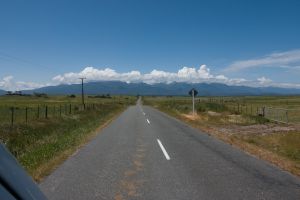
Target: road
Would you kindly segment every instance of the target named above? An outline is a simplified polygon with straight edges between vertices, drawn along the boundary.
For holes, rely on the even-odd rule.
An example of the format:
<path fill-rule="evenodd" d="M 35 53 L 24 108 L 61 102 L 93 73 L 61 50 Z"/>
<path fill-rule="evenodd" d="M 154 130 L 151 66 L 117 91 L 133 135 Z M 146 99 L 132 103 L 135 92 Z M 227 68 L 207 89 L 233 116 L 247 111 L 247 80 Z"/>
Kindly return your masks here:
<path fill-rule="evenodd" d="M 93 140 L 68 159 L 39 185 L 49 199 L 79 200 L 96 199 L 114 199 L 118 200 L 129 199 L 165 200 L 222 199 L 273 199 L 300 199 L 300 179 L 264 161 L 260 160 L 191 127 L 153 108 L 138 104 L 130 107 L 108 126 Z"/>

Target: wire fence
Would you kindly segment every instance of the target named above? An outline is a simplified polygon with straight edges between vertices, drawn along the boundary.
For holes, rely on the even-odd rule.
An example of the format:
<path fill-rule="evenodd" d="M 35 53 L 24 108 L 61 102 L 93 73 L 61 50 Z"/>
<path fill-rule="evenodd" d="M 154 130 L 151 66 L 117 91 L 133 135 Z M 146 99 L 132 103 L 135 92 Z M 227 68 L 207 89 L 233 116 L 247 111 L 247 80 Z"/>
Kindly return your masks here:
<path fill-rule="evenodd" d="M 74 115 L 78 114 L 81 112 L 86 111 L 100 107 L 100 104 L 61 104 L 57 105 L 43 105 L 23 107 L 17 106 L 10 106 L 12 107 L 4 106 L 0 106 L 0 124 L 3 125 L 8 125 L 13 126 L 17 124 L 27 124 L 31 122 L 35 121 L 39 119 L 47 119 Z"/>
<path fill-rule="evenodd" d="M 270 120 L 285 123 L 299 123 L 300 121 L 300 109 L 289 109 L 281 108 L 267 107 L 263 107 L 259 110 L 259 114 Z"/>
<path fill-rule="evenodd" d="M 278 107 L 272 107 L 264 105 L 258 104 L 252 104 L 246 101 L 239 101 L 235 99 L 211 98 L 197 98 L 197 102 L 199 103 L 204 102 L 217 103 L 215 104 L 226 106 L 227 109 L 231 112 L 237 114 L 243 114 L 255 116 L 260 116 L 264 117 L 269 120 L 284 123 L 300 123 L 300 108 L 294 107 L 296 108 L 291 109 Z"/>
<path fill-rule="evenodd" d="M 228 109 L 232 112 L 238 114 L 243 114 L 255 116 L 260 116 L 264 117 L 269 120 L 284 123 L 300 123 L 300 108 L 290 109 L 278 107 L 270 107 L 263 105 L 249 104 L 245 103 L 247 104 L 225 104 Z"/>

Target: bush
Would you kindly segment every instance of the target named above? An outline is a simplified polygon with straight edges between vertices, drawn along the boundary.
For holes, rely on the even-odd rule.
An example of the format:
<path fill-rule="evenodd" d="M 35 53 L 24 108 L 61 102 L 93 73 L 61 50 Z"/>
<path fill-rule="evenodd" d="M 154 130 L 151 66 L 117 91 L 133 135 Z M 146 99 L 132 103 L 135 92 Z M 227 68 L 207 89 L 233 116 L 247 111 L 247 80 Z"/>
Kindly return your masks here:
<path fill-rule="evenodd" d="M 204 112 L 208 111 L 221 112 L 227 111 L 228 109 L 225 105 L 217 103 L 205 102 L 206 103 L 197 104 L 196 109 L 199 112 Z"/>
<path fill-rule="evenodd" d="M 256 122 L 256 123 L 260 124 L 264 124 L 268 122 L 269 122 L 269 120 L 261 116 L 248 116 Z"/>
<path fill-rule="evenodd" d="M 34 96 L 37 97 L 41 97 L 48 98 L 48 95 L 45 93 L 34 93 Z"/>

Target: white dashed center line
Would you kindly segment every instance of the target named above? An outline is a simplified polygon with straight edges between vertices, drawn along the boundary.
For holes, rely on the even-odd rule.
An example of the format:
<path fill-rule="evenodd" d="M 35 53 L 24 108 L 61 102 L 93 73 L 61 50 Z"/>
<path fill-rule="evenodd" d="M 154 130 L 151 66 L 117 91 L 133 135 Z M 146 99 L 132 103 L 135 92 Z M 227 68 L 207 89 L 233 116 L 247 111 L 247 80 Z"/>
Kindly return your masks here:
<path fill-rule="evenodd" d="M 164 155 L 167 160 L 170 160 L 170 158 L 167 152 L 159 139 L 157 139 L 157 141 Z"/>
<path fill-rule="evenodd" d="M 147 119 L 148 124 L 150 124 L 150 121 Z"/>

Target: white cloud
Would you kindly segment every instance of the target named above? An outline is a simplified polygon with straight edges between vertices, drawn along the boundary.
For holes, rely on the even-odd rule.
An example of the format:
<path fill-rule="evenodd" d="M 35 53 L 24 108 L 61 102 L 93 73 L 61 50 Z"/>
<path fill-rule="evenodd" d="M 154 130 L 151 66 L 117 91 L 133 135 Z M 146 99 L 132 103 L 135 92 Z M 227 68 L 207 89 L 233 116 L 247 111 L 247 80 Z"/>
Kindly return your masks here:
<path fill-rule="evenodd" d="M 54 77 L 52 81 L 62 84 L 67 84 L 78 83 L 80 77 L 84 77 L 91 81 L 112 81 L 135 82 L 144 82 L 150 84 L 160 83 L 183 82 L 197 83 L 206 81 L 210 81 L 211 79 L 224 80 L 228 80 L 224 75 L 220 75 L 215 78 L 211 73 L 210 75 L 210 69 L 205 65 L 201 65 L 198 69 L 191 67 L 184 67 L 176 72 L 168 72 L 155 69 L 149 73 L 142 74 L 138 71 L 132 71 L 124 73 L 119 73 L 112 69 L 111 68 L 99 69 L 92 67 L 87 67 L 80 72 L 74 74 L 73 72 L 60 75 Z"/>
<path fill-rule="evenodd" d="M 7 76 L 0 80 L 0 88 L 4 90 L 10 90 L 14 91 L 21 90 L 28 90 L 41 87 L 46 86 L 41 84 L 31 82 L 15 81 L 14 80 L 13 76 Z"/>
<path fill-rule="evenodd" d="M 109 68 L 101 69 L 97 69 L 93 67 L 87 67 L 78 73 L 72 73 L 74 72 L 63 74 L 65 75 L 60 75 L 56 76 L 52 79 L 54 82 L 66 84 L 78 83 L 80 77 L 84 77 L 91 81 L 125 81 L 123 82 L 139 81 L 140 79 L 141 73 L 138 71 L 133 71 L 125 73 L 118 73 L 114 70 Z"/>
<path fill-rule="evenodd" d="M 54 84 L 68 84 L 79 83 L 79 77 L 86 77 L 88 81 L 121 81 L 129 83 L 134 82 L 142 82 L 150 84 L 161 83 L 183 82 L 190 83 L 199 83 L 203 82 L 212 83 L 221 83 L 229 85 L 239 85 L 256 87 L 260 86 L 266 86 L 289 87 L 300 88 L 300 84 L 280 83 L 274 83 L 271 79 L 264 77 L 259 77 L 255 80 L 248 80 L 244 78 L 229 78 L 222 74 L 216 75 L 211 74 L 210 69 L 205 65 L 201 65 L 198 69 L 194 67 L 184 67 L 180 69 L 176 72 L 169 72 L 155 69 L 148 73 L 143 74 L 138 71 L 132 71 L 124 73 L 120 73 L 110 68 L 99 69 L 92 67 L 87 67 L 80 72 L 76 73 L 72 72 L 57 76 L 53 78 Z"/>
<path fill-rule="evenodd" d="M 238 61 L 235 62 L 225 69 L 225 71 L 238 71 L 250 68 L 263 67 L 281 67 L 286 68 L 288 65 L 288 67 L 293 68 L 293 66 L 292 65 L 300 63 L 300 50 L 291 50 L 293 51 L 289 51 L 283 52 L 270 54 L 263 57 L 257 59 L 253 59 Z"/>
<path fill-rule="evenodd" d="M 224 75 L 220 74 L 216 75 L 212 74 L 209 68 L 205 65 L 201 65 L 199 68 L 191 67 L 184 67 L 180 69 L 176 72 L 171 72 L 154 69 L 149 73 L 142 73 L 138 71 L 132 71 L 121 73 L 113 69 L 109 68 L 100 69 L 93 67 L 85 67 L 82 71 L 78 72 L 71 72 L 55 76 L 50 84 L 42 84 L 30 82 L 14 81 L 13 77 L 11 76 L 4 77 L 0 82 L 0 88 L 7 90 L 21 90 L 32 89 L 50 85 L 69 84 L 80 83 L 79 77 L 86 77 L 88 82 L 95 81 L 120 81 L 129 83 L 142 82 L 150 84 L 161 83 L 183 82 L 190 83 L 199 83 L 203 82 L 210 83 L 221 83 L 229 85 L 239 85 L 256 87 L 260 86 L 271 86 L 295 88 L 300 88 L 300 84 L 292 83 L 274 83 L 271 79 L 264 77 L 259 77 L 255 80 L 248 80 L 244 78 L 229 78 Z"/>
<path fill-rule="evenodd" d="M 257 78 L 257 81 L 262 85 L 268 85 L 273 81 L 270 79 L 266 78 L 263 76 L 264 77 Z"/>
<path fill-rule="evenodd" d="M 226 76 L 222 75 L 218 75 L 215 77 L 217 80 L 228 81 L 229 80 Z"/>

